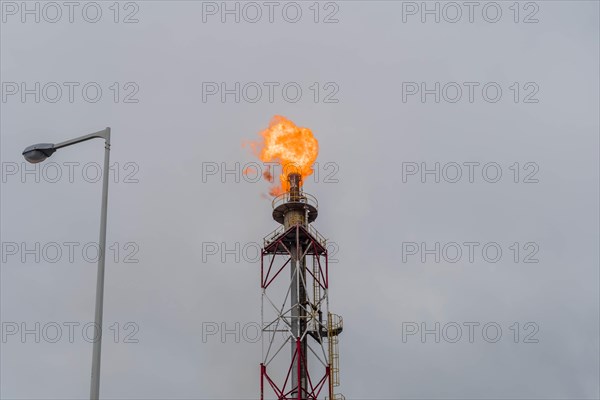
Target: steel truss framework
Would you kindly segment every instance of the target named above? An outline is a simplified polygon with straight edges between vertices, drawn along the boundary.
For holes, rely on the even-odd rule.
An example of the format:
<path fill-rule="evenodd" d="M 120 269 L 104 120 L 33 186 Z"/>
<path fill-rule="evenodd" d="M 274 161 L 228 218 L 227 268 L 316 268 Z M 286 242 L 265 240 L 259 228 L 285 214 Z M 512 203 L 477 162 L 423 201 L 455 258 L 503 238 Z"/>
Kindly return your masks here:
<path fill-rule="evenodd" d="M 328 258 L 325 240 L 313 229 L 299 224 L 290 227 L 276 236 L 272 236 L 265 243 L 261 256 L 262 320 L 263 353 L 261 367 L 261 400 L 265 398 L 265 391 L 270 388 L 278 400 L 316 400 L 321 393 L 329 393 L 329 398 L 333 398 L 332 392 L 330 354 L 325 343 L 328 336 L 328 317 L 329 313 L 328 294 Z M 296 343 L 286 375 L 280 380 L 269 374 L 268 367 L 276 360 L 284 362 L 290 358 L 290 353 L 282 350 L 289 348 L 292 343 Z M 294 284 L 297 291 L 301 284 L 306 293 L 305 301 L 290 305 L 290 294 Z M 271 289 L 276 283 L 285 290 L 285 294 Z M 317 361 L 312 363 L 309 370 L 308 353 Z M 292 316 L 293 309 L 301 310 L 298 316 Z M 301 375 L 306 376 L 306 381 L 301 385 Z M 289 280 L 290 275 L 298 278 Z M 295 371 L 298 377 L 292 377 Z M 278 344 L 283 336 L 282 344 Z"/>

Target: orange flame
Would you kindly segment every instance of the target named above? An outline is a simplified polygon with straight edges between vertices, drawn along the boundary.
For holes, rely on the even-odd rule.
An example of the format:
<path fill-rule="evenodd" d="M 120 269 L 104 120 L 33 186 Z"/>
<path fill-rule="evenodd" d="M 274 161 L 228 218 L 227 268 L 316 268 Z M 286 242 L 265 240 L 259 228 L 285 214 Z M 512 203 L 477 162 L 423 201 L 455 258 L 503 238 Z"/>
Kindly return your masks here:
<path fill-rule="evenodd" d="M 318 155 L 318 141 L 313 135 L 310 129 L 296 126 L 293 122 L 282 116 L 276 115 L 272 119 L 268 128 L 260 133 L 262 140 L 261 142 L 250 142 L 250 145 L 261 161 L 266 162 L 276 162 L 281 166 L 280 185 L 273 186 L 270 190 L 271 196 L 276 196 L 282 193 L 289 191 L 289 184 L 286 179 L 289 173 L 296 172 L 302 175 L 303 180 L 313 173 L 312 166 L 316 160 Z M 271 177 L 271 172 L 268 168 L 263 175 L 268 181 Z"/>

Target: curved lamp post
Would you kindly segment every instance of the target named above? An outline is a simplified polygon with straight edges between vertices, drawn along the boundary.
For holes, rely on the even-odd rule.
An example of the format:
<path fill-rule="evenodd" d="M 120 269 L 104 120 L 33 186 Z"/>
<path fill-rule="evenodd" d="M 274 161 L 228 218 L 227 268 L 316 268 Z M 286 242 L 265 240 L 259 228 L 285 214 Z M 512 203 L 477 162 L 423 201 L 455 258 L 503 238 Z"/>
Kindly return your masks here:
<path fill-rule="evenodd" d="M 27 161 L 31 163 L 39 163 L 49 157 L 58 149 L 96 138 L 101 138 L 105 140 L 105 150 L 103 176 L 103 184 L 101 210 L 101 219 L 99 243 L 99 251 L 95 308 L 95 324 L 98 334 L 93 343 L 93 350 L 91 380 L 90 399 L 95 400 L 99 399 L 102 329 L 103 305 L 106 241 L 107 203 L 108 195 L 110 141 L 110 127 L 105 128 L 107 129 L 56 144 L 43 143 L 30 146 L 25 149 L 22 154 Z"/>

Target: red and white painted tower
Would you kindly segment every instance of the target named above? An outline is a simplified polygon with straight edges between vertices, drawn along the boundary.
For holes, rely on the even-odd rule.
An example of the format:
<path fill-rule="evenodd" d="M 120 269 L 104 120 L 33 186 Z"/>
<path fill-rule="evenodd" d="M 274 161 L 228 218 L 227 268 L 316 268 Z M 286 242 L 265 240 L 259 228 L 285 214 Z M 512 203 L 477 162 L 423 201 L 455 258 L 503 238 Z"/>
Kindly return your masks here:
<path fill-rule="evenodd" d="M 262 315 L 262 341 L 263 347 L 261 368 L 261 400 L 273 398 L 280 400 L 316 400 L 323 397 L 332 400 L 344 400 L 344 395 L 334 393 L 334 388 L 339 385 L 339 367 L 338 336 L 343 330 L 342 318 L 329 312 L 328 290 L 329 286 L 329 270 L 326 240 L 311 224 L 318 216 L 318 204 L 316 198 L 302 191 L 301 174 L 291 172 L 287 177 L 291 190 L 273 199 L 273 218 L 282 225 L 265 238 L 261 259 Z"/>

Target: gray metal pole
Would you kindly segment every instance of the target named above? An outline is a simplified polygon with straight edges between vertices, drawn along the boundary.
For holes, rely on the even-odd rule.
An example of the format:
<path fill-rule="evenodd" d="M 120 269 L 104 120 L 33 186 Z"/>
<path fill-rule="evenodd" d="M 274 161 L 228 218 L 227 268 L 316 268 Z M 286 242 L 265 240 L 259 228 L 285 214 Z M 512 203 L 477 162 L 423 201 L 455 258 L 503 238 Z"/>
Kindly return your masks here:
<path fill-rule="evenodd" d="M 291 373 L 291 382 L 292 388 L 298 387 L 302 398 L 305 398 L 307 386 L 306 367 L 307 357 L 306 336 L 304 336 L 306 329 L 305 307 L 306 303 L 306 291 L 304 282 L 306 282 L 305 267 L 305 260 L 301 256 L 303 252 L 302 246 L 295 244 L 290 247 L 291 257 L 291 291 L 290 295 L 292 308 L 291 311 L 291 330 L 296 338 L 302 338 L 300 350 L 302 354 L 297 354 L 297 345 L 295 341 L 291 341 L 291 350 L 292 360 L 296 354 L 296 360 L 292 363 Z M 303 360 L 301 369 L 298 371 L 299 364 L 298 359 L 301 355 Z M 294 399 L 298 396 L 298 391 L 293 391 L 291 394 Z M 300 382 L 297 381 L 300 374 Z"/>
<path fill-rule="evenodd" d="M 293 334 L 293 338 L 298 338 L 301 336 L 300 329 L 300 315 L 298 303 L 299 287 L 299 276 L 298 269 L 299 265 L 298 258 L 298 249 L 295 243 L 290 247 L 291 257 L 290 265 L 291 269 L 291 291 L 290 295 L 291 305 L 291 330 Z M 296 359 L 297 347 L 296 340 L 291 340 L 290 345 L 291 355 L 293 362 L 291 370 L 291 387 L 294 388 L 299 387 L 298 376 L 298 364 Z M 291 398 L 297 398 L 297 392 L 295 389 L 291 394 Z"/>
<path fill-rule="evenodd" d="M 101 212 L 101 220 L 99 242 L 99 255 L 97 273 L 97 279 L 95 311 L 95 328 L 97 334 L 94 341 L 93 346 L 90 399 L 99 400 L 100 378 L 101 352 L 102 332 L 103 304 L 105 266 L 106 242 L 107 209 L 108 195 L 109 171 L 110 139 L 110 128 L 106 128 L 104 165 L 103 174 L 103 182 Z"/>

